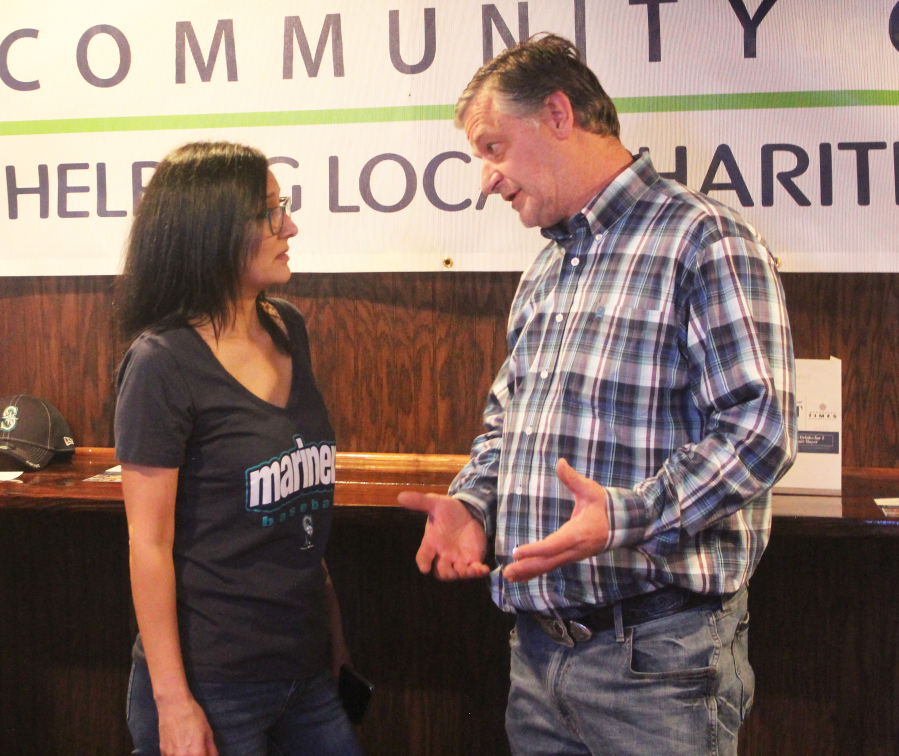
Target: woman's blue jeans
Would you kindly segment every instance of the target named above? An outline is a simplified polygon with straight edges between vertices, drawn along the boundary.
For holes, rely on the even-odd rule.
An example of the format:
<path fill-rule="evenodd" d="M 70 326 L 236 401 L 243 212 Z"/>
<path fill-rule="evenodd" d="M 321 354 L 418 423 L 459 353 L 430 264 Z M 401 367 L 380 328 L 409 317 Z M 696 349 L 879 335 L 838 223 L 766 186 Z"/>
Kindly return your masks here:
<path fill-rule="evenodd" d="M 325 672 L 309 679 L 293 681 L 222 683 L 198 682 L 191 686 L 192 693 L 203 710 L 212 729 L 220 756 L 362 756 L 353 728 L 343 711 L 332 675 Z M 127 708 L 128 725 L 134 741 L 134 756 L 159 756 L 158 719 L 148 669 L 144 662 L 135 661 L 132 666 Z"/>
<path fill-rule="evenodd" d="M 748 617 L 745 588 L 720 605 L 697 608 L 618 631 L 613 629 L 595 634 L 592 639 L 569 649 L 552 641 L 534 620 L 520 614 L 512 637 L 511 684 L 506 723 L 513 755 L 523 756 L 737 756 L 737 732 L 752 703 L 755 679 L 747 658 Z"/>

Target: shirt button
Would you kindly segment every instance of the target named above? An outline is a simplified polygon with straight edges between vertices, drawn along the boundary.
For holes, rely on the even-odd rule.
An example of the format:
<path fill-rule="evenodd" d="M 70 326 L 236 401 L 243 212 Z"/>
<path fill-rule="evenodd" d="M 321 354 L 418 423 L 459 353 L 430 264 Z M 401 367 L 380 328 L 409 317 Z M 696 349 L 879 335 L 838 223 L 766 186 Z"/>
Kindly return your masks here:
<path fill-rule="evenodd" d="M 523 488 L 520 486 L 519 485 L 516 489 L 516 493 L 517 495 L 521 495 L 523 492 Z"/>
<path fill-rule="evenodd" d="M 571 264 L 571 265 L 575 267 L 579 265 L 579 258 L 576 257 L 572 259 Z"/>
<path fill-rule="evenodd" d="M 564 319 L 562 314 L 557 314 L 555 318 L 556 322 L 562 322 L 563 320 Z"/>
<path fill-rule="evenodd" d="M 530 435 L 533 431 L 533 430 L 532 426 L 528 426 L 525 430 L 526 435 Z"/>
<path fill-rule="evenodd" d="M 548 376 L 548 371 L 545 370 L 540 373 L 541 378 L 546 379 Z"/>

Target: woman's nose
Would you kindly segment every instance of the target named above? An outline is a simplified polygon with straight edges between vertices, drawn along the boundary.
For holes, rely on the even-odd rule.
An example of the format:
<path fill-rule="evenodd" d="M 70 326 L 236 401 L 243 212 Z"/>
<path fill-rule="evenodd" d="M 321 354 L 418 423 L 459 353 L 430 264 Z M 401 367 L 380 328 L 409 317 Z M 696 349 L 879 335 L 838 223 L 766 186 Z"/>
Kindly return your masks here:
<path fill-rule="evenodd" d="M 285 238 L 290 238 L 298 234 L 298 228 L 291 216 L 285 215 L 280 235 Z"/>

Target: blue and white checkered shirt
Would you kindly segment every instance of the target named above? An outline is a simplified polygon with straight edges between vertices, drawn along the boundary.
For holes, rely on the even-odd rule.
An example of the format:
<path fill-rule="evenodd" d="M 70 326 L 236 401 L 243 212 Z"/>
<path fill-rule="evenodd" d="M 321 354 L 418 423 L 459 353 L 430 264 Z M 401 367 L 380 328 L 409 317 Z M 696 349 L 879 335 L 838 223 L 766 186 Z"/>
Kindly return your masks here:
<path fill-rule="evenodd" d="M 660 178 L 644 153 L 567 224 L 542 231 L 551 241 L 522 277 L 508 320 L 509 355 L 492 387 L 484 417 L 486 432 L 473 442 L 472 458 L 451 486 L 450 493 L 481 512 L 501 569 L 516 546 L 545 538 L 570 519 L 575 500 L 554 473 L 557 460 L 562 456 L 580 473 L 604 486 L 609 496 L 610 541 L 608 550 L 524 583 L 508 584 L 498 568 L 492 575 L 494 601 L 505 610 L 535 611 L 564 617 L 671 584 L 709 595 L 733 592 L 746 583 L 759 562 L 771 530 L 770 488 L 793 462 L 796 446 L 794 367 L 790 328 L 775 262 L 759 234 L 734 211 L 675 182 Z"/>

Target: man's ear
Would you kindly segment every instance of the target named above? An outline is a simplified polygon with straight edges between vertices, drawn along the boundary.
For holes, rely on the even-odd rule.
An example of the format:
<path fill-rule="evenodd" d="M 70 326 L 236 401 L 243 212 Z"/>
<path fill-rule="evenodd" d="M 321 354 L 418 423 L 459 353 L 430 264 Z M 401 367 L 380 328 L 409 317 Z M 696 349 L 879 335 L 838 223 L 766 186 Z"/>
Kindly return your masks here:
<path fill-rule="evenodd" d="M 543 116 L 554 135 L 560 139 L 568 139 L 575 125 L 575 118 L 569 98 L 560 90 L 545 99 Z"/>

